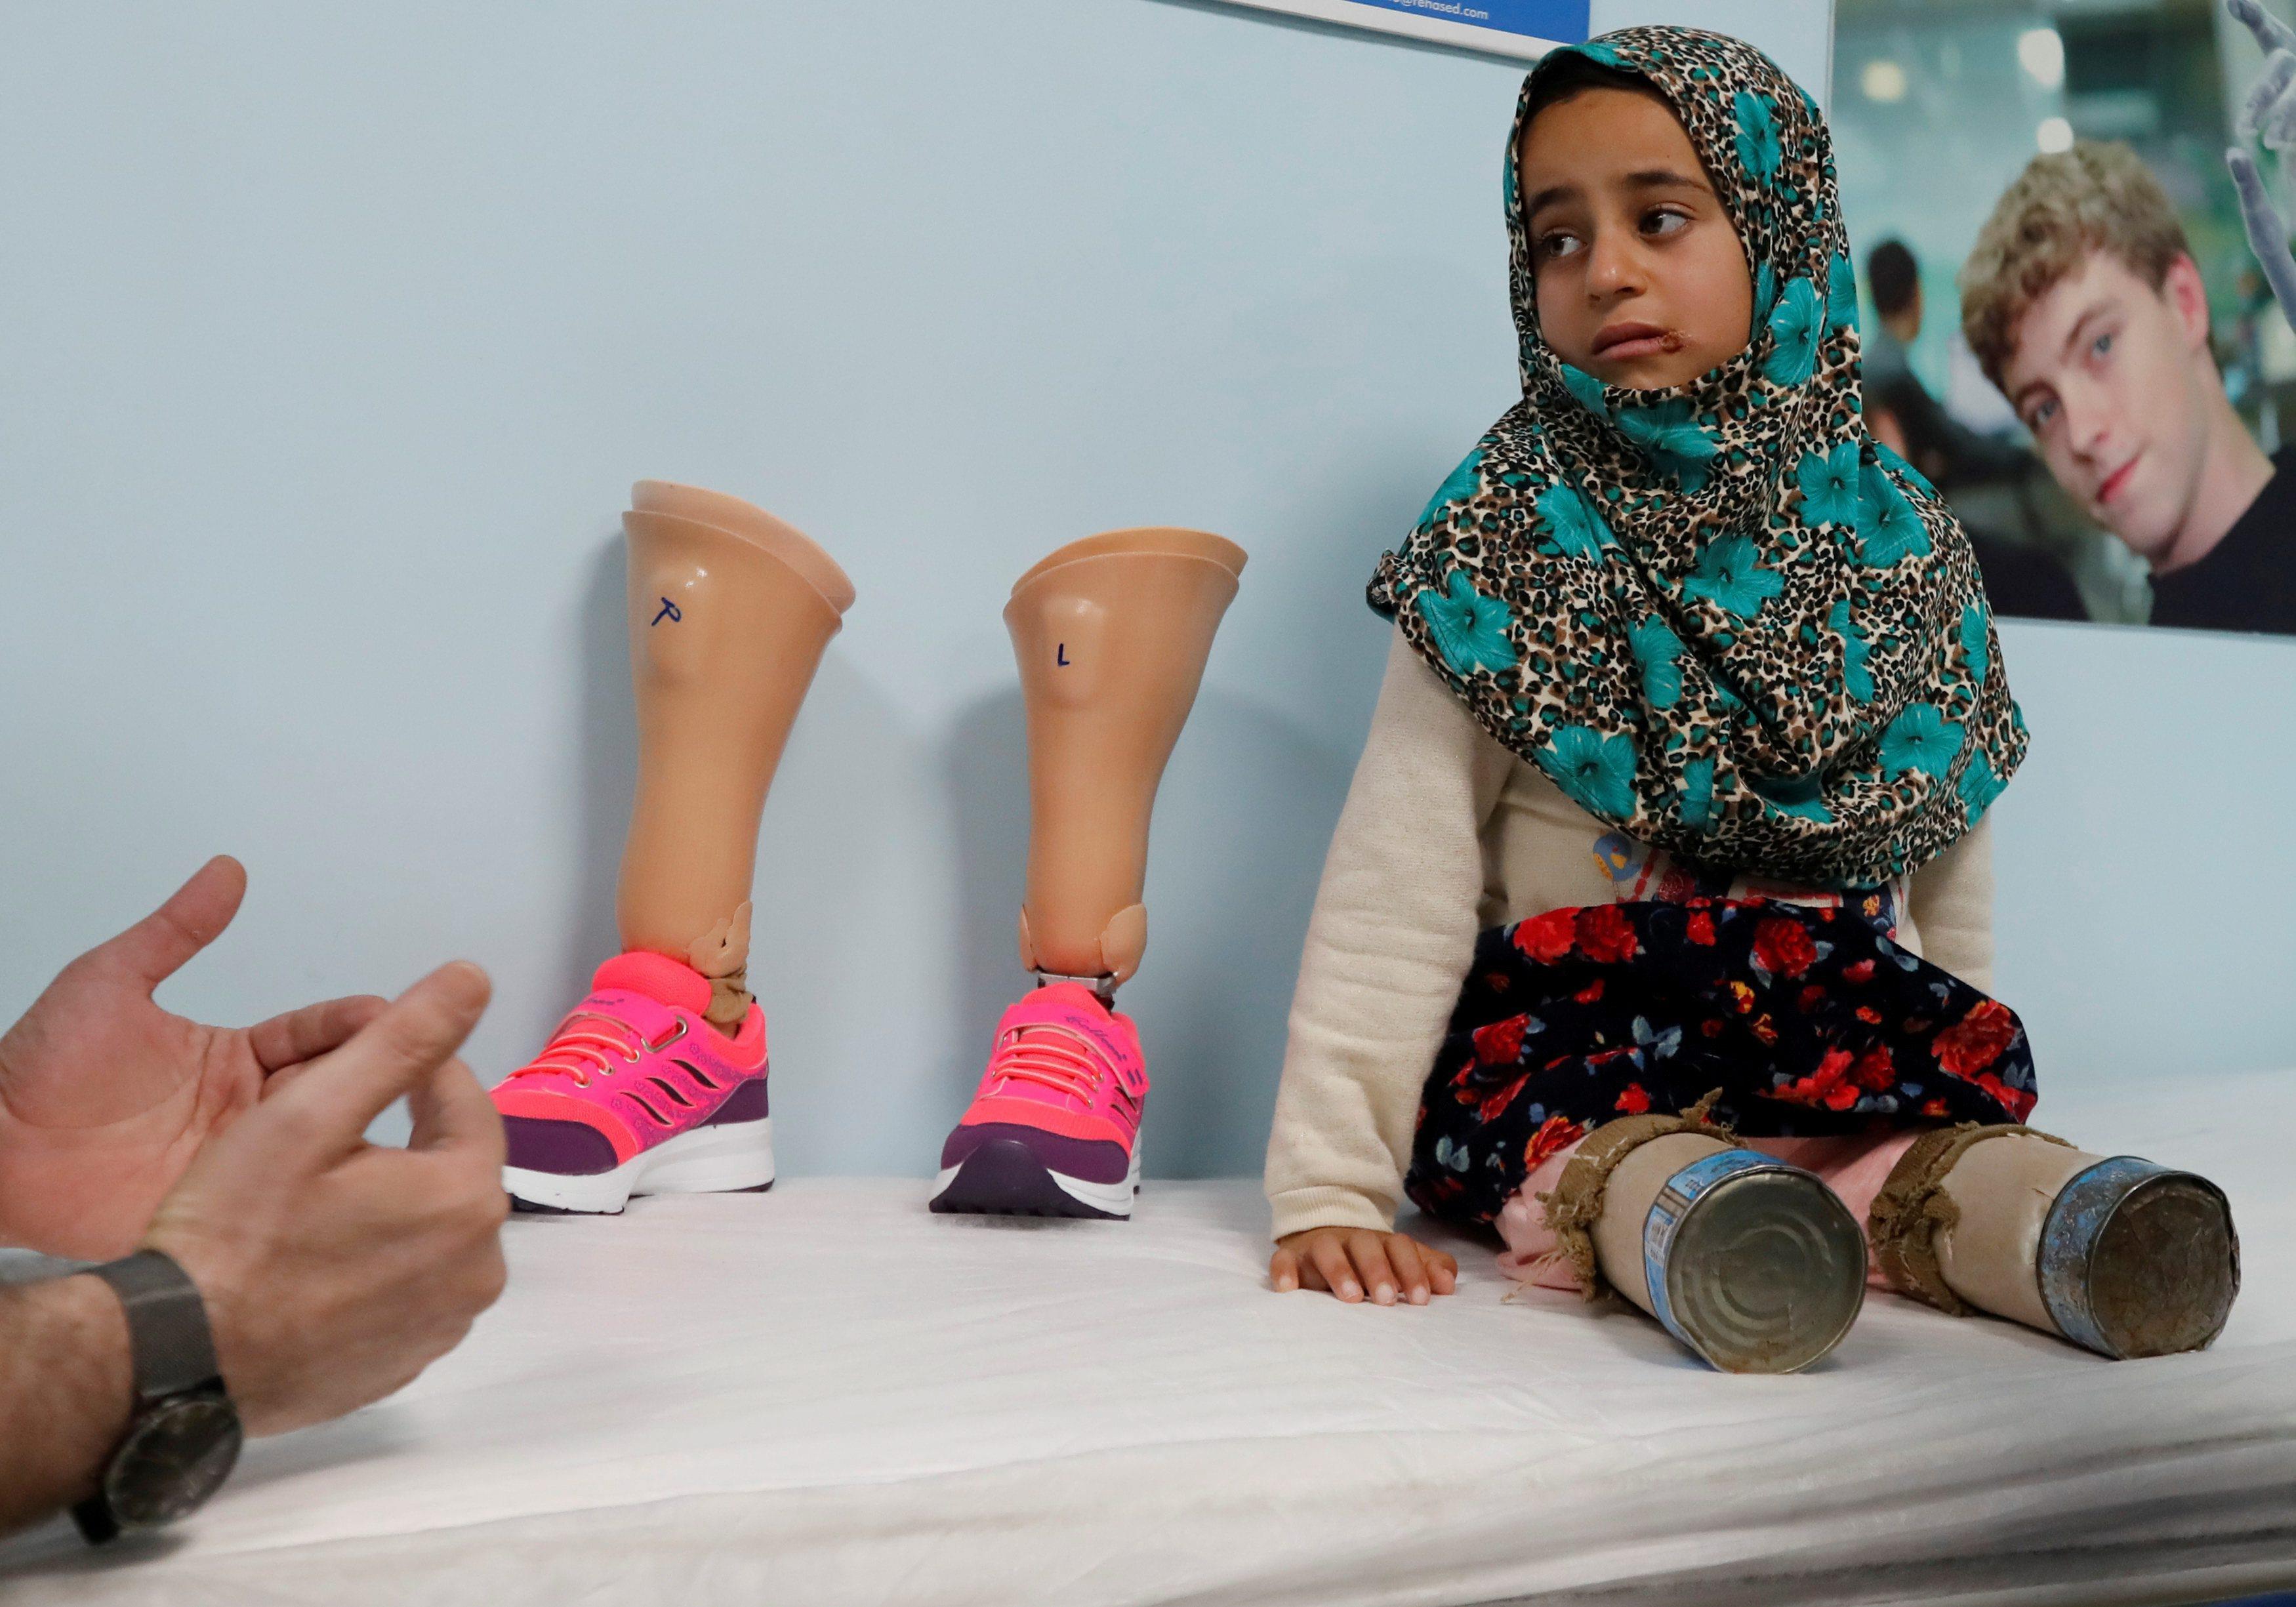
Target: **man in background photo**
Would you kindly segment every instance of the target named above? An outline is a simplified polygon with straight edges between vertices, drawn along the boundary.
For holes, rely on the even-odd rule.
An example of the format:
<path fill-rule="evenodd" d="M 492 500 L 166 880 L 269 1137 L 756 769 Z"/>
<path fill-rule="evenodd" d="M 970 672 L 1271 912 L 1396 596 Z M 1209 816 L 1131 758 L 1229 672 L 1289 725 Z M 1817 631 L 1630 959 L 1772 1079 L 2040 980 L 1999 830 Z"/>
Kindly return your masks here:
<path fill-rule="evenodd" d="M 1972 353 L 2024 422 L 2054 477 L 2086 512 L 2151 566 L 2155 625 L 2296 634 L 2296 476 L 2280 472 L 2296 447 L 2284 448 L 2277 462 L 2260 450 L 2230 403 L 2210 344 L 2208 298 L 2181 224 L 2163 188 L 2132 150 L 2120 143 L 2079 142 L 2069 150 L 2036 158 L 2000 198 L 1961 271 L 1963 332 Z"/>

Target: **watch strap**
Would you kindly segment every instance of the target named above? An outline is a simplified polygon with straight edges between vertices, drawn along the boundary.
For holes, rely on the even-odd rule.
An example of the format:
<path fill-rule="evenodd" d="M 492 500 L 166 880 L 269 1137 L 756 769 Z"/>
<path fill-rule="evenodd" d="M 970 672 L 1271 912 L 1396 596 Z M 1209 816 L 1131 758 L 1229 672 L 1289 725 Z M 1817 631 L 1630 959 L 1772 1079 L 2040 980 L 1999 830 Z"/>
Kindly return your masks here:
<path fill-rule="evenodd" d="M 147 1403 L 216 1383 L 220 1374 L 204 1303 L 195 1284 L 179 1265 L 163 1251 L 147 1249 L 88 1270 L 111 1285 L 122 1303 L 130 1338 L 135 1387 L 139 1403 Z"/>

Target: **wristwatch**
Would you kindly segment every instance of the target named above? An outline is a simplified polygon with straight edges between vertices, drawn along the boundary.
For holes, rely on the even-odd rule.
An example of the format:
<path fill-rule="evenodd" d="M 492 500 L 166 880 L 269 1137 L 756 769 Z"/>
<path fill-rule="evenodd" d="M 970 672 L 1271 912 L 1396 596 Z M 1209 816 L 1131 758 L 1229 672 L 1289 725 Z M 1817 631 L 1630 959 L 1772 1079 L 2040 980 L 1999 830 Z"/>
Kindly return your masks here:
<path fill-rule="evenodd" d="M 153 1529 L 180 1520 L 200 1507 L 219 1488 L 236 1462 L 242 1441 L 242 1428 L 219 1373 L 203 1302 L 196 1286 L 176 1261 L 161 1251 L 146 1250 L 86 1271 L 109 1283 L 121 1300 L 130 1336 L 135 1402 L 126 1435 L 108 1461 L 96 1493 L 73 1508 L 73 1519 L 88 1542 L 99 1545 L 124 1533 Z"/>

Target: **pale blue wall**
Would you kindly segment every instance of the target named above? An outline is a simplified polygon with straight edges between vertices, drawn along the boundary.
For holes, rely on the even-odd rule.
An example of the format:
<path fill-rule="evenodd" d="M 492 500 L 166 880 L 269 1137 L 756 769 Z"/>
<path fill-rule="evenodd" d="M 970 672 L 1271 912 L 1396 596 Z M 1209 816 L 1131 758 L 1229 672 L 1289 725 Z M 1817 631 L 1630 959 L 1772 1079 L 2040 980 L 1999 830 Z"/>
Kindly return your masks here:
<path fill-rule="evenodd" d="M 211 850 L 239 852 L 255 878 L 242 924 L 167 996 L 183 1008 L 241 1020 L 333 990 L 394 988 L 449 954 L 481 959 L 499 986 L 472 1058 L 490 1077 L 528 1054 L 611 944 L 611 890 L 633 769 L 615 514 L 633 478 L 663 474 L 749 494 L 821 538 L 854 573 L 862 599 L 825 665 L 767 808 L 754 975 L 774 1016 L 780 1138 L 791 1170 L 920 1171 L 968 1094 L 996 1012 L 1020 985 L 1010 935 L 1026 833 L 1021 717 L 999 609 L 1012 578 L 1053 545 L 1103 527 L 1171 521 L 1226 531 L 1254 554 L 1158 809 L 1150 963 L 1128 994 L 1154 1054 L 1152 1170 L 1257 1169 L 1300 931 L 1375 684 L 1382 639 L 1359 594 L 1372 560 L 1514 389 L 1495 190 L 1514 67 L 1161 0 L 567 4 L 18 4 L 0 24 L 0 537 L 7 562 L 0 688 L 0 1016 L 13 1014 L 66 955 L 132 918 Z M 2270 1059 L 2287 1035 L 2285 751 L 2291 649 L 2024 630 L 2007 644 L 2040 738 L 2030 775 L 2005 801 L 2007 976 L 2050 1032 L 2101 1070 Z M 1827 35 L 1818 3 L 1677 8 L 1751 30 L 1821 91 Z"/>

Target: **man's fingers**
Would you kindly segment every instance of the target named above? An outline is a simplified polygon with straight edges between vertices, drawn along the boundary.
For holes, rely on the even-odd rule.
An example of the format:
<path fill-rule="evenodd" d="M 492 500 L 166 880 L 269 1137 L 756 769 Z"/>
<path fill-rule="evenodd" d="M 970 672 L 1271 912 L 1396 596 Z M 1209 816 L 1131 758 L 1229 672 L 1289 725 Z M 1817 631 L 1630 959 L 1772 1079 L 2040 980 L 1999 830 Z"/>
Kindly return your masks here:
<path fill-rule="evenodd" d="M 377 996 L 349 996 L 308 1005 L 265 1021 L 248 1029 L 249 1046 L 266 1075 L 274 1074 L 337 1049 L 383 1012 L 389 1002 Z"/>
<path fill-rule="evenodd" d="M 120 966 L 153 988 L 221 934 L 235 914 L 246 890 L 244 867 L 227 855 L 210 859 L 151 914 L 92 951 L 88 957 Z"/>
<path fill-rule="evenodd" d="M 2259 0 L 2226 0 L 2227 14 L 2249 29 L 2259 47 L 2268 53 L 2277 49 L 2296 49 L 2296 31 L 2265 9 Z"/>
<path fill-rule="evenodd" d="M 2296 322 L 2296 257 L 2292 257 L 2284 223 L 2268 198 L 2261 176 L 2248 152 L 2235 147 L 2226 152 L 2226 163 L 2239 198 L 2245 232 L 2253 254 L 2284 315 Z"/>
<path fill-rule="evenodd" d="M 499 1169 L 504 1159 L 504 1132 L 499 1115 L 468 1066 L 453 1058 L 409 1089 L 412 1129 L 408 1148 L 419 1151 L 470 1151 L 490 1168 Z"/>
<path fill-rule="evenodd" d="M 373 1119 L 400 1095 L 410 1094 L 446 1064 L 474 1027 L 488 1002 L 491 987 L 483 971 L 466 961 L 441 966 L 409 988 L 348 1041 L 282 1090 L 269 1103 L 293 1107 L 313 1119 L 334 1140 L 347 1145 L 356 1143 Z"/>

